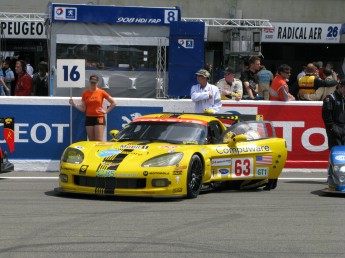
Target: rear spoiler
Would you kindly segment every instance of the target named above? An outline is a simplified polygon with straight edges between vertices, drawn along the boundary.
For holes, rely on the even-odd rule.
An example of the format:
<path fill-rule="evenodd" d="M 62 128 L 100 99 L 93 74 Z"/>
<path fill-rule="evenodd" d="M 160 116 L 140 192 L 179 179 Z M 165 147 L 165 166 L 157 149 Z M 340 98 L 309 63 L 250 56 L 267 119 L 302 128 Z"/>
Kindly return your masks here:
<path fill-rule="evenodd" d="M 201 114 L 207 116 L 211 116 L 221 120 L 230 120 L 235 122 L 246 121 L 254 121 L 252 120 L 259 121 L 263 121 L 263 115 L 258 115 L 260 114 L 255 115 L 241 114 L 236 115 L 234 114 Z"/>

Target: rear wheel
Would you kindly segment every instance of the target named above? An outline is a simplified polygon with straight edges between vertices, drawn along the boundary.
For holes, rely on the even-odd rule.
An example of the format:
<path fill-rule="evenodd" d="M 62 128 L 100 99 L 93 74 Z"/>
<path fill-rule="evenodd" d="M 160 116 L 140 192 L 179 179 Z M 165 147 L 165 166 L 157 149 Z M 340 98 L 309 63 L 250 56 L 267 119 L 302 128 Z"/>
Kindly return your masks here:
<path fill-rule="evenodd" d="M 196 198 L 199 194 L 201 189 L 202 183 L 202 179 L 203 165 L 201 160 L 199 156 L 197 155 L 193 155 L 190 161 L 187 178 L 187 197 L 190 198 Z"/>

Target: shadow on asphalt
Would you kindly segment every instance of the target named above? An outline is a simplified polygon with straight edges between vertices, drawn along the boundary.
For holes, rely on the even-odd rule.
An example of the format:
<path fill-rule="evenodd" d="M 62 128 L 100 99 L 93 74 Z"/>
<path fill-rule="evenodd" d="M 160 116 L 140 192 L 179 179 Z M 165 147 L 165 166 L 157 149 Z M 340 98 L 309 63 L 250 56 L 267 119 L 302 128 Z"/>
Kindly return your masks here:
<path fill-rule="evenodd" d="M 323 189 L 320 190 L 312 191 L 311 194 L 317 195 L 321 197 L 325 197 L 338 198 L 345 198 L 345 193 L 342 194 L 338 193 L 331 193 L 327 192 L 327 193 L 322 191 Z"/>
<path fill-rule="evenodd" d="M 141 197 L 137 196 L 133 197 L 115 196 L 110 196 L 94 195 L 74 193 L 62 193 L 51 190 L 53 191 L 48 191 L 44 193 L 48 196 L 61 198 L 72 199 L 88 200 L 103 201 L 110 201 L 131 202 L 179 202 L 185 200 L 189 200 L 182 197 L 178 198 L 158 197 Z"/>

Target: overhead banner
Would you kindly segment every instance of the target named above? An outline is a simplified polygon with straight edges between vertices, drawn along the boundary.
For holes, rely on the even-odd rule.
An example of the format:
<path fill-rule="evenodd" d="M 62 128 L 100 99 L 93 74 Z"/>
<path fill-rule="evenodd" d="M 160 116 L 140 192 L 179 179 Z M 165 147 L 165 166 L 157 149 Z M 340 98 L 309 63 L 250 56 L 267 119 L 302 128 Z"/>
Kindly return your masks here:
<path fill-rule="evenodd" d="M 168 25 L 172 22 L 181 20 L 181 10 L 177 7 L 162 8 L 158 7 L 149 7 L 109 6 L 87 5 L 57 4 L 52 4 L 52 22 L 68 22 L 91 23 L 123 24 L 135 24 L 158 25 Z"/>
<path fill-rule="evenodd" d="M 4 21 L 0 21 L 0 31 L 3 33 L 0 35 L 7 39 L 16 39 L 20 38 L 27 39 L 46 39 L 47 37 L 45 32 L 45 28 L 44 21 L 23 21 L 8 20 Z"/>
<path fill-rule="evenodd" d="M 326 44 L 339 43 L 340 41 L 340 36 L 341 24 L 312 23 L 276 23 L 272 22 L 272 28 L 264 28 L 262 32 L 262 42 L 293 43 L 328 43 Z"/>

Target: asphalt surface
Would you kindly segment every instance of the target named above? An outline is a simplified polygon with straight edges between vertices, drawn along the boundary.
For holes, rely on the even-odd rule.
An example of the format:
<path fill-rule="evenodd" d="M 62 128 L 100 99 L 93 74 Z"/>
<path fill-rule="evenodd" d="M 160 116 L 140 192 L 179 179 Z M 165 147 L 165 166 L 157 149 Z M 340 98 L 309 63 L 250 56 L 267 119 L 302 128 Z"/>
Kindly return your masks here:
<path fill-rule="evenodd" d="M 74 195 L 60 196 L 52 190 L 58 186 L 58 172 L 13 172 L 0 175 L 0 257 L 159 257 L 326 257 L 344 257 L 345 249 L 345 195 L 325 195 L 320 191 L 326 187 L 326 173 L 283 173 L 276 189 L 271 191 L 248 191 L 244 192 L 222 191 L 202 193 L 198 198 L 190 200 L 180 199 L 167 199 L 100 197 Z"/>

